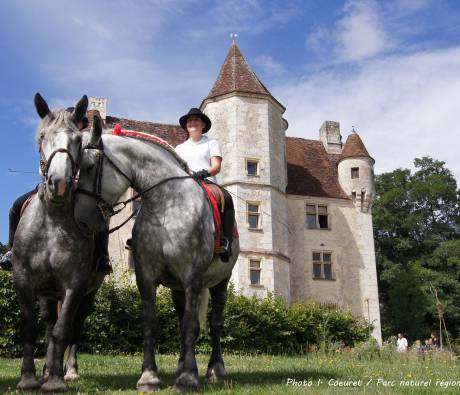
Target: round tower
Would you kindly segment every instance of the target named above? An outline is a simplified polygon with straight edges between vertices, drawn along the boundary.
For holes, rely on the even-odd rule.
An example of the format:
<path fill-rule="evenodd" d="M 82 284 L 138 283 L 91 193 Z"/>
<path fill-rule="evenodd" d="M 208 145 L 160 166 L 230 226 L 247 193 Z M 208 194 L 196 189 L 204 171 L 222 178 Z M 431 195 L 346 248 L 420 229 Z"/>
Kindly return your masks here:
<path fill-rule="evenodd" d="M 348 137 L 343 149 L 341 156 L 338 162 L 338 177 L 340 185 L 344 191 L 353 201 L 357 208 L 364 212 L 368 212 L 371 208 L 375 196 L 374 165 L 375 161 L 369 154 L 359 135 L 353 130 Z"/>

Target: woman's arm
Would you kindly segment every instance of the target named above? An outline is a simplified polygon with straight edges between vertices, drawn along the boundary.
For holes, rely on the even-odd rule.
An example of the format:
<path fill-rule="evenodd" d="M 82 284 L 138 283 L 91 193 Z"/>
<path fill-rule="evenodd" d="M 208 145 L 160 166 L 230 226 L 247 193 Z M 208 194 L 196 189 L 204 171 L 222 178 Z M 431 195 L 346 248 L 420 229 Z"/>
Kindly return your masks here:
<path fill-rule="evenodd" d="M 215 176 L 216 175 L 220 172 L 221 168 L 221 166 L 222 158 L 218 156 L 214 156 L 212 157 L 211 158 L 211 164 L 208 170 L 208 171 L 211 176 Z"/>

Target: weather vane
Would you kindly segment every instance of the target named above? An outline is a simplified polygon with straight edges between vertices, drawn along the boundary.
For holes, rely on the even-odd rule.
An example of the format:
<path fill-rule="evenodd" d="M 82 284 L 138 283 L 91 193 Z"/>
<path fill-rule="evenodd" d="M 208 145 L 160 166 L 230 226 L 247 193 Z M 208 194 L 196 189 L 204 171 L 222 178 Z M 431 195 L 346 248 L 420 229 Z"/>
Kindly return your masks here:
<path fill-rule="evenodd" d="M 232 40 L 234 44 L 235 42 L 235 40 L 238 35 L 237 33 L 232 33 L 231 32 L 230 37 Z"/>

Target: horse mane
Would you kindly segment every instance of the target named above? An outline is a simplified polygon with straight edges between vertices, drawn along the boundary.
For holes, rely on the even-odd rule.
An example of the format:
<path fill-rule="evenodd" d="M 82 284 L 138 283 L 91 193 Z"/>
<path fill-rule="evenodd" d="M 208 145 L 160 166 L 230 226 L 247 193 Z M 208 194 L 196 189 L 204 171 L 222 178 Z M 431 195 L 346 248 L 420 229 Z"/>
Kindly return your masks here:
<path fill-rule="evenodd" d="M 166 141 L 155 135 L 150 133 L 140 132 L 128 130 L 122 130 L 120 125 L 116 124 L 112 132 L 112 134 L 117 136 L 137 139 L 147 143 L 151 143 L 161 147 L 170 153 L 176 160 L 182 168 L 184 170 L 187 172 L 190 170 L 187 163 L 184 159 L 180 157 L 173 147 Z"/>
<path fill-rule="evenodd" d="M 79 131 L 77 127 L 71 120 L 71 112 L 65 109 L 54 109 L 42 119 L 38 126 L 36 130 L 35 139 L 38 146 L 43 139 L 48 133 L 53 133 L 62 123 L 67 128 L 75 131 Z M 55 125 L 57 127 L 51 127 Z"/>

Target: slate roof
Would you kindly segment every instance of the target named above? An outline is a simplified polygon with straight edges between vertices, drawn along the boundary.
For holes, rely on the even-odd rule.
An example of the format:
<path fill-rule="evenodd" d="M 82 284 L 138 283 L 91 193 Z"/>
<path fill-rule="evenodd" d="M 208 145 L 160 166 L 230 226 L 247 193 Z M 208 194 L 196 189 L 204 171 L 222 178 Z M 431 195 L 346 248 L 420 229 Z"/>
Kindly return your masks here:
<path fill-rule="evenodd" d="M 349 135 L 343 148 L 342 153 L 340 159 L 343 159 L 353 157 L 368 157 L 373 159 L 369 154 L 366 148 L 359 135 L 355 131 Z"/>
<path fill-rule="evenodd" d="M 233 42 L 228 52 L 215 83 L 207 97 L 203 101 L 227 94 L 237 92 L 259 94 L 269 96 L 284 108 L 273 96 L 253 71 L 245 59 L 236 43 Z"/>
<path fill-rule="evenodd" d="M 305 196 L 322 197 L 339 198 L 348 199 L 348 197 L 341 188 L 338 181 L 338 176 L 337 163 L 340 158 L 340 154 L 327 154 L 327 153 L 321 141 L 300 138 L 286 137 L 286 153 L 288 184 L 285 193 Z"/>

